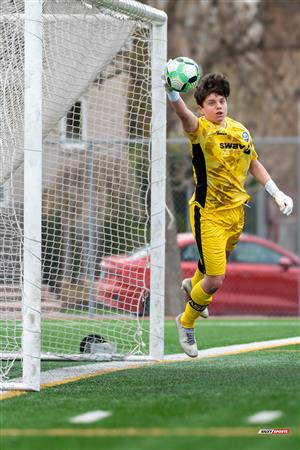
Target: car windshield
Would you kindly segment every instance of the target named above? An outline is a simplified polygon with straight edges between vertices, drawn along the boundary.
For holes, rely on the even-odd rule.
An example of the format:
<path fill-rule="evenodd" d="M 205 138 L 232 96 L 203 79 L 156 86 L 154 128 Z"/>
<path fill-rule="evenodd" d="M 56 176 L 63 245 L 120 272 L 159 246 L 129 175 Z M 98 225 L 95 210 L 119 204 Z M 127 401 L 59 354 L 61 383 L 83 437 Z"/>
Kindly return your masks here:
<path fill-rule="evenodd" d="M 198 261 L 199 257 L 198 249 L 194 243 L 190 244 L 185 246 L 180 249 L 181 256 L 181 260 L 184 261 Z"/>
<path fill-rule="evenodd" d="M 275 250 L 260 244 L 252 242 L 246 242 L 240 241 L 234 250 L 230 255 L 228 261 L 236 263 L 264 264 L 277 265 L 282 257 L 282 254 Z M 185 246 L 180 249 L 181 257 L 181 261 L 198 261 L 199 255 L 197 248 L 195 244 L 190 244 Z"/>
<path fill-rule="evenodd" d="M 276 265 L 279 261 L 282 256 L 283 255 L 272 249 L 256 243 L 250 242 L 238 242 L 237 246 L 230 256 L 228 260 L 231 262 L 250 263 L 261 264 L 270 264 Z"/>

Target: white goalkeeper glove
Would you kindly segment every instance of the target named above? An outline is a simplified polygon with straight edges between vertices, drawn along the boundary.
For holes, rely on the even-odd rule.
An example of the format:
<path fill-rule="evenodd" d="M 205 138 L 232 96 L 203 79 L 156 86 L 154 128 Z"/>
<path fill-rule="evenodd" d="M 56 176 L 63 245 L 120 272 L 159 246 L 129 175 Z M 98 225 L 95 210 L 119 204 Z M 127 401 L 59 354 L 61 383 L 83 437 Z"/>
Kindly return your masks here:
<path fill-rule="evenodd" d="M 161 75 L 161 79 L 162 79 L 165 90 L 169 100 L 172 102 L 176 102 L 179 100 L 180 96 L 179 92 L 176 91 L 171 88 L 167 82 L 166 77 L 167 68 L 168 64 L 172 61 L 172 59 L 168 59 L 170 60 L 165 64 L 164 69 Z"/>
<path fill-rule="evenodd" d="M 265 189 L 274 199 L 279 208 L 282 213 L 288 216 L 292 213 L 293 209 L 293 202 L 292 198 L 288 196 L 281 191 L 279 189 L 275 182 L 271 179 L 265 184 Z"/>

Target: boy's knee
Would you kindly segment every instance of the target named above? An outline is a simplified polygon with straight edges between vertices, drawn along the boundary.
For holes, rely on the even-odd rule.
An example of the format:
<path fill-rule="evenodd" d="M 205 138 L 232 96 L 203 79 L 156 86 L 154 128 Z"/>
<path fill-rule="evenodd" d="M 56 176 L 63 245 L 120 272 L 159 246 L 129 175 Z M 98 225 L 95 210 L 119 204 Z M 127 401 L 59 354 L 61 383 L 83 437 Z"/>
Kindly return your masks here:
<path fill-rule="evenodd" d="M 207 293 L 211 295 L 215 293 L 217 290 L 221 288 L 225 279 L 225 275 L 220 275 L 216 276 L 206 276 L 204 280 L 202 282 L 202 287 Z"/>

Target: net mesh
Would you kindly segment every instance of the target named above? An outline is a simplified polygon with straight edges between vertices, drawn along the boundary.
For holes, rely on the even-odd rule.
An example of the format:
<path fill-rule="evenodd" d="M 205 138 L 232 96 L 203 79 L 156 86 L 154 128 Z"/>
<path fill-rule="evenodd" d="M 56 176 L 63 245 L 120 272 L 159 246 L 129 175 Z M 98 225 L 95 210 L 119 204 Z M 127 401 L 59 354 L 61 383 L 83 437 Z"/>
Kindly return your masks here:
<path fill-rule="evenodd" d="M 148 242 L 149 238 L 149 176 L 151 116 L 151 26 L 145 22 L 108 9 L 96 1 L 43 1 L 44 26 L 43 63 L 43 139 L 42 236 L 42 352 L 67 356 L 87 350 L 87 336 L 98 342 L 106 342 L 111 352 L 121 354 L 147 352 L 140 318 L 148 304 L 149 266 Z M 0 265 L 1 351 L 7 358 L 1 360 L 1 375 L 6 378 L 13 361 L 8 355 L 20 351 L 22 332 L 21 302 L 22 296 L 23 212 L 24 6 L 23 0 L 2 0 L 0 8 L 0 84 L 1 88 L 0 129 L 1 135 L 0 196 Z"/>

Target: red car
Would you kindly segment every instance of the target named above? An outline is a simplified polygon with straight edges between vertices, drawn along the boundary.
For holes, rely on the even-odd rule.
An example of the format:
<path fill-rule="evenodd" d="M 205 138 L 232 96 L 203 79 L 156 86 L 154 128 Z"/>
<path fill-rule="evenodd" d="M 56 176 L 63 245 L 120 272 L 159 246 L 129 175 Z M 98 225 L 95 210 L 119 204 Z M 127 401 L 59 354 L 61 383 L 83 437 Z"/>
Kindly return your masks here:
<path fill-rule="evenodd" d="M 270 315 L 298 315 L 298 281 L 300 276 L 299 267 L 299 257 L 270 241 L 256 236 L 243 234 L 236 248 L 232 253 L 228 261 L 225 281 L 221 289 L 214 295 L 214 299 L 209 308 L 210 314 L 247 314 Z M 101 275 L 98 287 L 98 301 L 110 307 L 134 313 L 147 314 L 149 310 L 149 287 L 150 283 L 149 268 L 149 249 L 145 247 L 130 255 L 120 255 L 103 258 L 101 266 Z M 198 251 L 191 233 L 178 234 L 178 246 L 180 251 L 182 278 L 190 278 L 194 273 L 198 260 Z"/>

